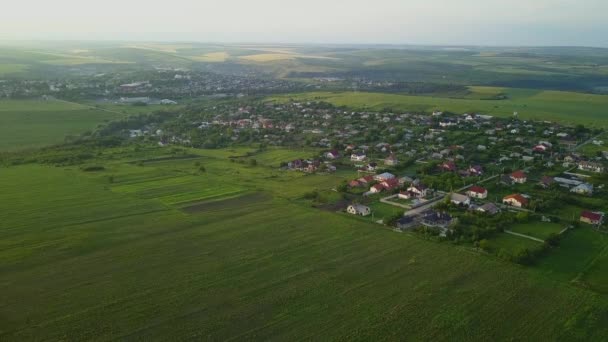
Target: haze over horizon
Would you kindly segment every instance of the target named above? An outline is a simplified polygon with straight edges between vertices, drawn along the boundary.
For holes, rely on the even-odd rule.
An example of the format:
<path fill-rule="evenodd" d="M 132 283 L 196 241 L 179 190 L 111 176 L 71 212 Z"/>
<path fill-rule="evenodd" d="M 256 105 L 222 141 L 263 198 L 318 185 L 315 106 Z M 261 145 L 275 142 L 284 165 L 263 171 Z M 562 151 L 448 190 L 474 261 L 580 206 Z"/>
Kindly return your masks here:
<path fill-rule="evenodd" d="M 0 40 L 126 40 L 282 43 L 402 44 L 439 45 L 581 46 L 608 47 L 608 23 L 605 19 L 608 8 L 608 2 L 600 0 L 575 1 L 571 0 L 513 0 L 508 3 L 495 0 L 464 0 L 457 3 L 440 0 L 429 0 L 422 3 L 412 0 L 379 0 L 372 3 L 360 0 L 310 1 L 271 0 L 251 1 L 242 0 L 203 2 L 188 0 L 175 0 L 169 3 L 157 1 L 124 1 L 113 0 L 91 3 L 74 0 L 41 1 L 37 0 L 10 1 L 7 11 L 0 12 Z"/>

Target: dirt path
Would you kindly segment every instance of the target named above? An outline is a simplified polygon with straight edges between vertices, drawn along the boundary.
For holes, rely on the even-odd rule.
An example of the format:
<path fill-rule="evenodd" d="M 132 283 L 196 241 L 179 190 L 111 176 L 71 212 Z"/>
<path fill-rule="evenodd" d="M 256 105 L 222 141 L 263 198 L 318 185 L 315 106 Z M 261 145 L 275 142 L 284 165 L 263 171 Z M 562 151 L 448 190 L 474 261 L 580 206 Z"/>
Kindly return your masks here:
<path fill-rule="evenodd" d="M 508 234 L 509 234 L 520 237 L 529 239 L 537 242 L 543 243 L 546 241 L 534 237 L 523 234 L 518 233 L 508 230 L 503 231 Z"/>

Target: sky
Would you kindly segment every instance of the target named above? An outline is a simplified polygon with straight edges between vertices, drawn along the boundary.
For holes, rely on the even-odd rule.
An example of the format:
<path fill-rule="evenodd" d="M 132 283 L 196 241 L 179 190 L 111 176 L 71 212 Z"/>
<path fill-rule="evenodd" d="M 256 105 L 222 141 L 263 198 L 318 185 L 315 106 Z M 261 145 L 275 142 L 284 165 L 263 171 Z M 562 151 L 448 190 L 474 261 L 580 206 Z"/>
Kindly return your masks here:
<path fill-rule="evenodd" d="M 0 15 L 0 40 L 124 40 L 275 43 L 398 44 L 447 45 L 588 46 L 608 47 L 608 0 L 351 0 L 168 0 L 3 0 Z"/>

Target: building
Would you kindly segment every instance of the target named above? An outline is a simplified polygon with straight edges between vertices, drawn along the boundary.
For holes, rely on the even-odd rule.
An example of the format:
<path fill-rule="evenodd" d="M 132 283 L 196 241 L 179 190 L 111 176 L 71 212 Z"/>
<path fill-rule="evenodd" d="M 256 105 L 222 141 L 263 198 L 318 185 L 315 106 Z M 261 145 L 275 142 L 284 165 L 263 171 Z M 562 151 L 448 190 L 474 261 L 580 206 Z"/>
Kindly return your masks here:
<path fill-rule="evenodd" d="M 400 184 L 398 179 L 396 178 L 392 178 L 381 182 L 380 184 L 383 186 L 385 190 L 390 191 L 391 191 L 400 187 Z"/>
<path fill-rule="evenodd" d="M 398 159 L 393 155 L 395 154 L 391 154 L 384 160 L 384 164 L 388 166 L 394 166 L 398 164 L 399 163 Z"/>
<path fill-rule="evenodd" d="M 580 163 L 579 161 L 578 168 L 579 170 L 592 172 L 601 173 L 605 171 L 604 167 L 601 163 L 585 161 L 581 161 Z"/>
<path fill-rule="evenodd" d="M 451 193 L 450 196 L 450 201 L 452 204 L 466 206 L 470 205 L 470 199 L 468 196 L 456 193 Z"/>
<path fill-rule="evenodd" d="M 440 165 L 441 170 L 447 172 L 453 172 L 457 171 L 457 168 L 454 162 L 452 161 L 446 161 Z"/>
<path fill-rule="evenodd" d="M 595 225 L 600 225 L 603 221 L 603 213 L 598 212 L 584 211 L 583 211 L 580 216 L 580 221 L 584 223 Z"/>
<path fill-rule="evenodd" d="M 351 161 L 365 161 L 366 159 L 366 155 L 363 153 L 354 153 L 352 154 L 351 155 Z"/>
<path fill-rule="evenodd" d="M 421 184 L 416 184 L 418 185 L 411 185 L 407 190 L 407 192 L 411 193 L 416 198 L 423 198 L 427 196 L 428 194 L 428 189 L 425 185 Z"/>
<path fill-rule="evenodd" d="M 521 184 L 526 183 L 527 179 L 527 177 L 526 173 L 520 170 L 513 172 L 510 176 L 511 180 L 515 183 L 517 183 Z"/>
<path fill-rule="evenodd" d="M 503 198 L 503 203 L 512 206 L 521 208 L 527 206 L 528 202 L 529 202 L 527 198 L 526 199 L 523 195 L 517 194 L 513 194 L 507 196 Z"/>
<path fill-rule="evenodd" d="M 484 199 L 487 198 L 488 194 L 488 190 L 480 186 L 473 186 L 467 191 L 467 195 L 472 198 Z"/>
<path fill-rule="evenodd" d="M 583 195 L 592 196 L 593 194 L 594 188 L 592 184 L 586 183 L 582 183 L 572 188 L 570 191 L 571 192 Z"/>
<path fill-rule="evenodd" d="M 357 204 L 353 204 L 348 206 L 347 211 L 350 214 L 354 215 L 367 216 L 371 214 L 371 209 L 368 207 L 363 205 Z"/>
<path fill-rule="evenodd" d="M 483 175 L 484 172 L 482 166 L 478 165 L 473 165 L 475 166 L 470 166 L 468 170 L 469 174 L 473 176 L 479 176 Z"/>
<path fill-rule="evenodd" d="M 340 153 L 336 150 L 331 150 L 325 154 L 325 157 L 328 159 L 336 159 L 340 158 Z"/>
<path fill-rule="evenodd" d="M 395 224 L 397 228 L 402 229 L 408 229 L 414 227 L 416 224 L 416 222 L 412 216 L 404 216 L 397 220 Z"/>
<path fill-rule="evenodd" d="M 479 212 L 486 213 L 492 215 L 494 215 L 500 212 L 500 209 L 493 203 L 487 203 L 483 205 L 476 208 L 477 211 Z"/>
<path fill-rule="evenodd" d="M 381 183 L 379 183 L 370 187 L 369 193 L 378 193 L 382 192 L 385 188 L 384 187 Z"/>
<path fill-rule="evenodd" d="M 396 176 L 388 172 L 386 172 L 375 176 L 374 178 L 375 180 L 380 182 L 389 180 L 390 179 L 395 179 L 396 177 Z"/>
<path fill-rule="evenodd" d="M 439 227 L 444 228 L 449 226 L 452 222 L 452 217 L 447 213 L 431 210 L 422 215 L 422 224 L 429 227 Z"/>
<path fill-rule="evenodd" d="M 543 176 L 540 181 L 539 183 L 541 187 L 546 188 L 548 188 L 555 184 L 555 180 L 553 177 L 547 176 Z"/>

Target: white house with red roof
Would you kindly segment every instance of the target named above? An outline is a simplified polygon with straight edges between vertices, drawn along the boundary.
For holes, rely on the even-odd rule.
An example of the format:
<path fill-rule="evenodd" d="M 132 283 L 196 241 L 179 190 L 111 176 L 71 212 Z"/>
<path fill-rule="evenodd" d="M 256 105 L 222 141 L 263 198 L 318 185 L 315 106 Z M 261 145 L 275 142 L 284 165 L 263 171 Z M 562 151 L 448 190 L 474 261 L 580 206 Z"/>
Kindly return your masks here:
<path fill-rule="evenodd" d="M 583 211 L 580 216 L 580 221 L 586 223 L 594 225 L 598 225 L 602 223 L 604 214 L 599 212 Z"/>
<path fill-rule="evenodd" d="M 466 192 L 469 197 L 474 198 L 483 199 L 487 198 L 488 194 L 488 190 L 480 186 L 473 186 Z"/>
<path fill-rule="evenodd" d="M 524 171 L 518 170 L 510 174 L 510 176 L 511 180 L 515 183 L 523 184 L 526 183 L 527 179 L 527 175 Z"/>
<path fill-rule="evenodd" d="M 513 194 L 507 196 L 503 198 L 503 203 L 512 206 L 521 208 L 526 206 L 529 202 L 527 198 L 520 194 Z"/>

